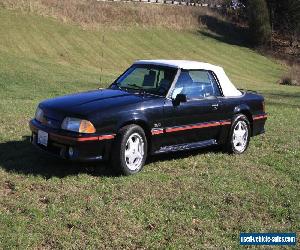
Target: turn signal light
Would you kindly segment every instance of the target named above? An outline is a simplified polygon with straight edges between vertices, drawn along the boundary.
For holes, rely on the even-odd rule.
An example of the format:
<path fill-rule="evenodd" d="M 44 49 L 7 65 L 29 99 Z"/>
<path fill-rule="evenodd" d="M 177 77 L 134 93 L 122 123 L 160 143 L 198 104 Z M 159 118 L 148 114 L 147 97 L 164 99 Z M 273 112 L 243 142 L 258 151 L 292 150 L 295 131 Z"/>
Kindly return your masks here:
<path fill-rule="evenodd" d="M 90 121 L 82 119 L 74 118 L 70 117 L 66 117 L 63 122 L 61 126 L 62 129 L 75 132 L 82 133 L 95 133 L 96 131 L 95 127 L 93 125 Z"/>

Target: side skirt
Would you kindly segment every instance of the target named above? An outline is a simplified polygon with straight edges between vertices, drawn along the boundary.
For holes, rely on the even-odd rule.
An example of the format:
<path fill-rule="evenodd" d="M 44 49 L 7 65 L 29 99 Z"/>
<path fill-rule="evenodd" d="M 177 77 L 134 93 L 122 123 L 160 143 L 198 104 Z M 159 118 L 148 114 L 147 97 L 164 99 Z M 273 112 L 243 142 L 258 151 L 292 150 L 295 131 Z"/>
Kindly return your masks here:
<path fill-rule="evenodd" d="M 208 140 L 191 143 L 187 143 L 174 145 L 161 147 L 161 148 L 153 153 L 153 154 L 157 154 L 164 153 L 180 151 L 194 149 L 201 148 L 213 145 L 217 145 L 217 141 L 214 139 L 210 139 L 212 140 Z"/>

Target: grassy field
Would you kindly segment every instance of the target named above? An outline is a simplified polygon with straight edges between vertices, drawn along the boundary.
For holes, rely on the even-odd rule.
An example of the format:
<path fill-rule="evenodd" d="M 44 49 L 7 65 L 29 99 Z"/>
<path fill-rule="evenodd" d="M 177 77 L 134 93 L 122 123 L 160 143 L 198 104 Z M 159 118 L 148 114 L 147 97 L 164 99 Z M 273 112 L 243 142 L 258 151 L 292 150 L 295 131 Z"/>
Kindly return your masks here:
<path fill-rule="evenodd" d="M 113 248 L 172 248 L 191 249 L 224 247 L 239 248 L 238 237 L 240 232 L 300 232 L 299 168 L 300 164 L 300 87 L 278 86 L 277 82 L 287 68 L 243 46 L 226 43 L 226 34 L 221 35 L 195 31 L 173 31 L 169 29 L 155 28 L 100 29 L 100 31 L 84 30 L 78 26 L 61 23 L 53 19 L 0 8 L 0 248 L 37 249 L 86 248 L 90 249 Z M 36 105 L 43 99 L 73 92 L 104 87 L 135 60 L 143 58 L 190 59 L 205 61 L 223 66 L 238 87 L 260 91 L 266 98 L 266 108 L 269 115 L 265 135 L 253 138 L 248 151 L 241 156 L 229 155 L 211 149 L 150 158 L 143 172 L 133 177 L 113 177 L 107 164 L 77 164 L 54 159 L 36 151 L 28 142 L 28 121 L 34 114 Z"/>

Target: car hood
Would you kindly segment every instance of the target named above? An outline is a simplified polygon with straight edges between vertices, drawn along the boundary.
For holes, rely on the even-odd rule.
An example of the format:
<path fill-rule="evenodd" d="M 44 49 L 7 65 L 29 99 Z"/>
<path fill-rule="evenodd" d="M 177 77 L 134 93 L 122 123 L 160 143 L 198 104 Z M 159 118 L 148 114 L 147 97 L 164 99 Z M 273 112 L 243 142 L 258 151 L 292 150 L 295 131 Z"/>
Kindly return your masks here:
<path fill-rule="evenodd" d="M 137 103 L 142 101 L 147 97 L 142 95 L 131 93 L 125 92 L 127 91 L 108 89 L 101 90 L 97 90 L 67 95 L 50 99 L 44 101 L 39 105 L 43 110 L 46 116 L 51 117 L 55 116 L 56 120 L 62 118 L 66 116 L 75 115 L 78 117 L 87 117 L 89 114 L 97 112 L 105 111 L 110 108 L 119 107 L 126 105 Z"/>

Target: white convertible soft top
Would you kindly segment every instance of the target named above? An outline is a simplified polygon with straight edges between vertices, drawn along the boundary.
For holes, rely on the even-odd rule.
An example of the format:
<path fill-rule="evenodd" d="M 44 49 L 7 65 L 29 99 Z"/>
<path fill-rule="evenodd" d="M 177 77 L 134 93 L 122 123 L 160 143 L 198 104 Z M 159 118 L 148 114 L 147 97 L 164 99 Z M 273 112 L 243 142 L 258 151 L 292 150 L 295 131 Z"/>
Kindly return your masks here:
<path fill-rule="evenodd" d="M 172 67 L 189 70 L 201 69 L 204 70 L 209 70 L 213 71 L 216 75 L 218 79 L 222 89 L 224 97 L 225 96 L 239 96 L 243 94 L 235 87 L 226 74 L 222 67 L 206 63 L 194 61 L 182 60 L 139 60 L 134 63 L 137 64 L 149 64 L 167 66 Z"/>

